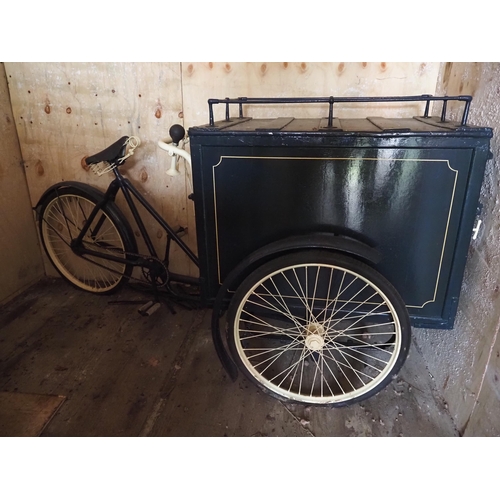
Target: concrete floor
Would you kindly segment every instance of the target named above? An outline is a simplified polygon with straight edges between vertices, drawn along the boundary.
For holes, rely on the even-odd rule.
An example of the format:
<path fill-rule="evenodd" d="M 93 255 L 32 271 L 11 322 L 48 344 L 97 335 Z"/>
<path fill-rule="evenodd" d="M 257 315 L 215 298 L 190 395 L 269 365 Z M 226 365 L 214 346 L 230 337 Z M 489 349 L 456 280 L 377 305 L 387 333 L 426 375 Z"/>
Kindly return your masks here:
<path fill-rule="evenodd" d="M 129 288 L 112 297 L 101 297 L 78 291 L 59 280 L 44 280 L 0 309 L 0 391 L 66 396 L 66 400 L 44 430 L 43 436 L 458 436 L 444 401 L 439 397 L 422 357 L 413 344 L 408 360 L 397 378 L 378 395 L 360 404 L 340 409 L 318 408 L 284 404 L 264 394 L 241 376 L 234 384 L 223 370 L 211 342 L 210 325 L 211 310 L 188 311 L 176 306 L 176 315 L 163 307 L 149 318 L 137 314 L 137 305 L 109 305 L 110 300 L 143 299 L 148 297 Z"/>

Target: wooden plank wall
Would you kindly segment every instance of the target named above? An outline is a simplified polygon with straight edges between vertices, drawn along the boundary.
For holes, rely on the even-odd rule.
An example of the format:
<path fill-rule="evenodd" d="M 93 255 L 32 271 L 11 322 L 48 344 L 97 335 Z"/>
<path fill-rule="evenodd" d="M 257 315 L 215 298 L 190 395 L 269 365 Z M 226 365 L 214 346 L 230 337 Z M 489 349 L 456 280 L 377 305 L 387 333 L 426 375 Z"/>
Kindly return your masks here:
<path fill-rule="evenodd" d="M 3 64 L 0 64 L 0 212 L 1 216 L 0 223 L 0 304 L 9 300 L 43 276 L 43 268 L 40 250 L 37 240 L 37 235 L 30 206 L 26 181 L 21 159 L 21 154 L 9 98 L 7 82 Z"/>
<path fill-rule="evenodd" d="M 5 63 L 15 120 L 20 140 L 31 200 L 34 204 L 46 188 L 61 180 L 76 179 L 103 188 L 110 179 L 109 174 L 100 178 L 82 169 L 80 162 L 83 156 L 97 152 L 124 135 L 138 135 L 143 143 L 128 163 L 127 174 L 173 226 L 180 225 L 189 227 L 186 242 L 196 250 L 196 242 L 192 202 L 186 198 L 191 190 L 188 175 L 171 178 L 165 175 L 170 158 L 155 146 L 157 140 L 168 136 L 168 128 L 176 122 L 186 127 L 208 123 L 207 99 L 212 97 L 307 96 L 413 95 L 427 93 L 434 95 L 440 63 L 347 63 L 341 62 L 319 63 L 260 63 L 189 62 L 185 63 Z M 291 108 L 263 108 L 246 110 L 248 114 L 264 116 L 323 116 L 326 111 L 315 106 L 295 106 Z M 417 114 L 422 110 L 398 106 L 392 108 L 362 110 L 352 105 L 345 109 L 337 109 L 341 116 Z M 172 270 L 196 275 L 196 271 L 179 251 L 172 256 Z M 151 223 L 159 248 L 165 240 L 164 232 Z M 216 118 L 222 118 L 223 108 L 216 109 Z"/>

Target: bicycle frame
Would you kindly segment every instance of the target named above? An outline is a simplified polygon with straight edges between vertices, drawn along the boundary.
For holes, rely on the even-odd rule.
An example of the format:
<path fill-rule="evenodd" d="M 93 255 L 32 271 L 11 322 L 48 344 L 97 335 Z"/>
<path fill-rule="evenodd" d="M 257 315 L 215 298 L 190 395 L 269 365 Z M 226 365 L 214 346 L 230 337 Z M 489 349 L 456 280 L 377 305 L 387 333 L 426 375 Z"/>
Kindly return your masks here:
<path fill-rule="evenodd" d="M 116 167 L 113 171 L 115 178 L 110 184 L 104 195 L 103 200 L 95 206 L 82 229 L 72 243 L 73 250 L 80 255 L 89 255 L 116 262 L 134 266 L 147 267 L 149 263 L 143 259 L 137 260 L 122 258 L 84 248 L 82 244 L 84 236 L 91 226 L 99 211 L 110 201 L 114 201 L 118 192 L 122 192 L 151 256 L 158 260 L 158 256 L 145 226 L 134 202 L 133 196 L 160 225 L 167 232 L 167 240 L 163 262 L 168 269 L 171 241 L 173 240 L 199 269 L 199 259 L 193 252 L 180 238 L 175 231 L 133 185 L 129 180 L 122 175 Z M 189 284 L 200 284 L 199 278 L 173 273 L 169 273 L 171 281 Z M 97 234 L 104 221 L 104 216 L 97 223 L 91 233 L 93 235 Z"/>

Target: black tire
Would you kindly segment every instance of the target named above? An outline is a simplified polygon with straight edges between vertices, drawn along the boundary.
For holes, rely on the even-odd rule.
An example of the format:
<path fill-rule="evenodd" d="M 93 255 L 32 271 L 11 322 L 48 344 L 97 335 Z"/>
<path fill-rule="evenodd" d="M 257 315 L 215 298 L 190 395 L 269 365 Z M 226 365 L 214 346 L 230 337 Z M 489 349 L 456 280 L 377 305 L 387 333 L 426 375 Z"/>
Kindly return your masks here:
<path fill-rule="evenodd" d="M 250 274 L 237 289 L 228 308 L 228 343 L 233 357 L 242 372 L 263 391 L 281 400 L 314 405 L 343 406 L 369 398 L 384 388 L 400 370 L 406 358 L 410 346 L 411 328 L 406 306 L 394 287 L 377 271 L 359 260 L 343 254 L 317 250 L 294 253 L 269 261 Z"/>
<path fill-rule="evenodd" d="M 97 294 L 108 294 L 117 290 L 131 275 L 132 266 L 88 255 L 78 256 L 70 247 L 71 240 L 76 237 L 95 205 L 102 200 L 102 194 L 88 192 L 75 186 L 67 186 L 51 192 L 44 200 L 39 212 L 39 227 L 42 244 L 49 259 L 61 276 L 75 287 Z M 128 252 L 135 253 L 136 245 L 129 224 L 113 202 L 108 202 L 104 208 L 98 212 L 83 242 L 86 248 L 124 258 Z M 90 234 L 99 226 L 96 234 Z"/>

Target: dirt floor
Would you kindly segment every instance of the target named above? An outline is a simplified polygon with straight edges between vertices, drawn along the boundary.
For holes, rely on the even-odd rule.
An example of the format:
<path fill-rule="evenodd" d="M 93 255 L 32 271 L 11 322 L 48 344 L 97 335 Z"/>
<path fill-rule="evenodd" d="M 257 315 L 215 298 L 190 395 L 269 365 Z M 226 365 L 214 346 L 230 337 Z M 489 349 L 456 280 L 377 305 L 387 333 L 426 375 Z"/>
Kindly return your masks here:
<path fill-rule="evenodd" d="M 96 296 L 76 290 L 60 280 L 46 279 L 0 309 L 0 391 L 12 401 L 13 395 L 60 396 L 53 413 L 40 427 L 40 436 L 456 436 L 457 432 L 445 404 L 436 392 L 432 379 L 419 352 L 412 344 L 409 357 L 397 378 L 379 394 L 360 404 L 337 409 L 285 404 L 263 393 L 241 376 L 233 383 L 221 366 L 211 341 L 209 309 L 190 311 L 177 306 L 175 315 L 165 306 L 148 318 L 137 313 L 137 305 L 115 305 L 109 301 L 149 299 L 130 288 L 110 297 Z M 9 426 L 21 412 L 6 402 L 0 415 L 0 435 L 17 435 L 19 427 Z"/>

